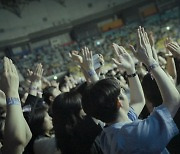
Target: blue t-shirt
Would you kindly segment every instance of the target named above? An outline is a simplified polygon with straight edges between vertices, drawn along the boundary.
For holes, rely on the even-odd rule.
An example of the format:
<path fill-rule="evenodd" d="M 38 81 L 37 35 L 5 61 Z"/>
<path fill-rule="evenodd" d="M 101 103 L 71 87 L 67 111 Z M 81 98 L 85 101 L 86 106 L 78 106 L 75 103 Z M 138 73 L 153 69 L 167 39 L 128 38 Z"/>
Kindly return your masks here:
<path fill-rule="evenodd" d="M 171 139 L 173 137 L 178 134 L 179 131 L 170 114 L 167 108 L 163 105 L 162 105 L 158 107 L 157 106 L 153 112 L 147 119 L 141 120 L 138 119 L 136 114 L 134 113 L 132 108 L 130 108 L 130 110 L 128 114 L 129 119 L 133 120 L 132 121 L 131 123 L 121 123 L 123 122 L 116 123 L 108 127 L 104 128 L 101 134 L 101 140 L 100 144 L 104 154 L 164 154 L 169 152 L 165 149 L 165 148 L 168 143 Z"/>

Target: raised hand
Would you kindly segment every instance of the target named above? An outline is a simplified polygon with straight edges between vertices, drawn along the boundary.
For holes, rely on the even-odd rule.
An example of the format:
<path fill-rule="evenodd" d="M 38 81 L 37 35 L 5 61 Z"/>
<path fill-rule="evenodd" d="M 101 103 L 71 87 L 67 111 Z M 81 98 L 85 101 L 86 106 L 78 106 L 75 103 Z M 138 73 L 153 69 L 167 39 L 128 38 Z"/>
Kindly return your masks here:
<path fill-rule="evenodd" d="M 135 66 L 133 60 L 129 54 L 127 52 L 122 46 L 118 46 L 117 44 L 113 43 L 114 50 L 116 54 L 117 58 L 116 59 L 112 58 L 112 59 L 114 62 L 118 67 L 127 71 L 127 73 L 131 73 L 130 74 L 135 72 Z"/>
<path fill-rule="evenodd" d="M 95 70 L 98 75 L 99 76 L 100 76 L 101 70 L 104 65 L 104 58 L 102 54 L 99 54 L 99 60 L 102 65 L 98 68 Z"/>
<path fill-rule="evenodd" d="M 89 70 L 94 70 L 93 59 L 92 55 L 92 51 L 88 51 L 90 50 L 86 47 L 83 49 L 82 50 L 82 55 L 83 61 L 81 65 L 82 66 L 84 70 L 88 71 Z"/>
<path fill-rule="evenodd" d="M 39 82 L 42 78 L 43 71 L 42 64 L 37 64 L 34 70 L 35 71 L 32 71 L 28 70 L 29 78 L 30 81 L 33 82 Z"/>
<path fill-rule="evenodd" d="M 172 43 L 168 43 L 166 47 L 173 55 L 174 57 L 179 58 L 180 58 L 180 46 L 176 43 L 178 42 L 170 42 Z"/>
<path fill-rule="evenodd" d="M 155 41 L 154 36 L 152 31 L 151 30 L 148 34 L 149 40 L 149 42 L 152 48 L 153 47 L 155 46 Z"/>
<path fill-rule="evenodd" d="M 4 92 L 7 98 L 8 97 L 15 97 L 15 98 L 19 97 L 18 93 L 19 83 L 19 78 L 16 68 L 11 59 L 10 59 L 6 57 L 4 57 L 3 66 L 4 64 L 2 79 L 1 81 L 2 89 Z"/>
<path fill-rule="evenodd" d="M 159 62 L 158 58 L 157 51 L 155 48 L 155 41 L 153 32 L 152 31 L 148 33 L 149 42 L 151 46 L 153 57 L 156 61 L 157 62 Z"/>
<path fill-rule="evenodd" d="M 5 108 L 6 104 L 6 97 L 5 93 L 1 90 L 0 91 L 0 107 Z"/>
<path fill-rule="evenodd" d="M 104 58 L 102 54 L 99 54 L 99 60 L 101 63 L 103 67 L 104 64 Z"/>
<path fill-rule="evenodd" d="M 42 64 L 37 64 L 34 71 L 30 71 L 32 72 L 29 71 L 29 80 L 31 81 L 31 84 L 29 93 L 34 96 L 37 96 L 37 94 L 41 93 L 42 89 L 42 77 L 43 71 Z"/>
<path fill-rule="evenodd" d="M 86 47 L 83 49 L 82 50 L 82 60 L 83 58 L 82 62 L 81 67 L 84 75 L 88 83 L 93 82 L 97 82 L 95 81 L 99 80 L 99 78 L 94 68 L 93 58 L 92 53 L 92 51 L 88 51 L 90 50 Z"/>
<path fill-rule="evenodd" d="M 69 52 L 69 57 L 75 62 L 77 62 L 80 66 L 83 62 L 82 56 L 80 56 L 78 51 L 73 50 L 70 54 Z"/>
<path fill-rule="evenodd" d="M 146 65 L 149 65 L 153 60 L 154 62 L 154 60 L 151 47 L 147 34 L 144 30 L 144 28 L 140 27 L 139 27 L 137 31 L 138 40 L 137 45 L 137 49 L 136 51 L 132 45 L 130 45 L 130 47 L 131 49 L 137 59 L 142 62 Z"/>

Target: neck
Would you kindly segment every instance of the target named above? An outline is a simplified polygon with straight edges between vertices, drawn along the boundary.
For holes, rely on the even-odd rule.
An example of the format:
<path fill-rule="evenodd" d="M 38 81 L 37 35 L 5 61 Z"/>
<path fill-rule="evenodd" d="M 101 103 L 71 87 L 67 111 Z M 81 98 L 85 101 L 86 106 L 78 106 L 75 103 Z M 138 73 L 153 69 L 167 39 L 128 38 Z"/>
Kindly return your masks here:
<path fill-rule="evenodd" d="M 112 122 L 107 124 L 110 125 L 121 122 L 125 123 L 129 123 L 132 122 L 128 117 L 127 112 L 124 111 L 124 110 L 120 110 L 122 111 L 119 111 L 119 113 L 116 119 L 117 120 L 115 120 Z"/>

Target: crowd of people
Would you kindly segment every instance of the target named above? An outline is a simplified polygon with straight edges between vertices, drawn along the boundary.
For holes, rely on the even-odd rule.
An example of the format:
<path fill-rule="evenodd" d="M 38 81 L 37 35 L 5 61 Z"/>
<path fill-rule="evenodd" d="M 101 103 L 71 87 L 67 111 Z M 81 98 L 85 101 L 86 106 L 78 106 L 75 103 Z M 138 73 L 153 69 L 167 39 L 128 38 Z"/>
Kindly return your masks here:
<path fill-rule="evenodd" d="M 178 42 L 180 37 L 179 28 L 179 9 L 178 7 L 167 11 L 162 14 L 156 14 L 151 16 L 144 19 L 143 23 L 139 21 L 127 22 L 123 27 L 108 31 L 109 32 L 104 32 L 99 35 L 95 36 L 92 38 L 88 38 L 81 40 L 77 41 L 67 42 L 67 44 L 56 46 L 58 47 L 52 47 L 51 44 L 40 45 L 31 49 L 31 51 L 25 51 L 25 53 L 15 55 L 11 57 L 16 65 L 19 71 L 23 77 L 26 77 L 27 68 L 28 69 L 32 67 L 32 63 L 42 63 L 44 70 L 44 76 L 47 77 L 58 73 L 63 71 L 74 70 L 74 66 L 69 57 L 68 58 L 68 53 L 73 50 L 79 50 L 84 46 L 88 46 L 92 50 L 102 54 L 106 62 L 105 65 L 111 65 L 111 57 L 114 56 L 112 50 L 111 46 L 112 42 L 126 46 L 130 43 L 135 43 L 136 36 L 133 32 L 138 26 L 143 24 L 147 30 L 152 30 L 155 34 L 156 43 L 156 47 L 159 51 L 164 52 L 163 43 L 165 39 L 169 36 L 173 38 Z M 49 40 L 45 42 L 50 42 Z M 170 28 L 167 30 L 166 28 Z"/>
<path fill-rule="evenodd" d="M 102 54 L 90 49 L 86 46 L 79 50 L 72 50 L 69 54 L 69 58 L 76 67 L 80 69 L 84 77 L 80 81 L 71 74 L 65 74 L 61 80 L 57 81 L 48 81 L 44 76 L 44 64 L 38 63 L 33 70 L 28 70 L 26 78 L 26 83 L 20 86 L 18 72 L 15 65 L 12 60 L 6 57 L 3 60 L 3 70 L 0 82 L 0 125 L 1 149 L 0 153 L 5 154 L 104 154 L 117 154 L 121 153 L 128 154 L 148 154 L 165 154 L 167 153 L 178 154 L 180 150 L 180 138 L 179 134 L 180 118 L 180 114 L 179 110 L 180 104 L 180 93 L 178 92 L 180 84 L 180 66 L 180 47 L 177 42 L 171 38 L 167 38 L 164 43 L 164 50 L 167 52 L 159 52 L 156 48 L 155 33 L 146 31 L 140 26 L 132 31 L 136 37 L 134 41 L 137 45 L 129 45 L 130 52 L 124 47 L 114 42 L 111 42 L 111 50 L 113 50 L 111 61 L 113 68 L 107 71 L 103 71 L 103 67 L 106 60 Z M 96 61 L 99 65 L 97 67 L 93 58 L 95 54 L 98 54 Z M 24 88 L 24 93 L 21 92 Z"/>

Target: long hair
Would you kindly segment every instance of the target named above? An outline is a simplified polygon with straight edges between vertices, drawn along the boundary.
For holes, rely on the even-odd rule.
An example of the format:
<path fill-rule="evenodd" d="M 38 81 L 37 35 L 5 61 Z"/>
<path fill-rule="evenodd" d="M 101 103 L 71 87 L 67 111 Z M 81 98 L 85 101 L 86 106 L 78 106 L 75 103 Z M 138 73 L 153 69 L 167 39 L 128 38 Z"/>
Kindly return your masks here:
<path fill-rule="evenodd" d="M 70 92 L 63 93 L 56 97 L 53 103 L 53 108 L 52 106 L 53 112 L 53 122 L 56 139 L 56 143 L 58 148 L 60 149 L 62 153 L 73 153 L 74 141 L 75 132 L 76 128 L 81 121 L 82 121 L 82 117 L 80 116 L 80 112 L 82 108 L 81 105 L 81 95 L 78 93 L 74 91 Z"/>
<path fill-rule="evenodd" d="M 42 106 L 42 107 L 35 109 L 33 113 L 30 113 L 30 118 L 28 119 L 27 120 L 29 126 L 32 133 L 32 137 L 30 141 L 25 149 L 25 152 L 22 154 L 34 154 L 33 148 L 34 142 L 37 139 L 42 136 L 45 136 L 45 129 L 43 127 L 44 120 L 47 110 L 47 106 Z"/>

